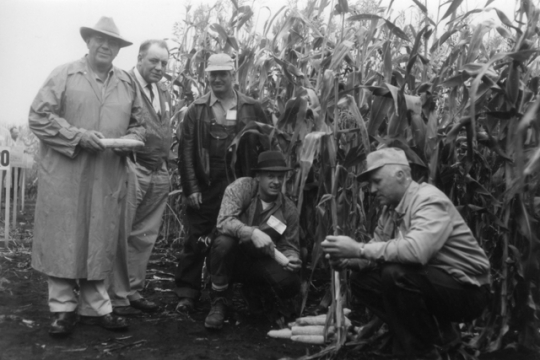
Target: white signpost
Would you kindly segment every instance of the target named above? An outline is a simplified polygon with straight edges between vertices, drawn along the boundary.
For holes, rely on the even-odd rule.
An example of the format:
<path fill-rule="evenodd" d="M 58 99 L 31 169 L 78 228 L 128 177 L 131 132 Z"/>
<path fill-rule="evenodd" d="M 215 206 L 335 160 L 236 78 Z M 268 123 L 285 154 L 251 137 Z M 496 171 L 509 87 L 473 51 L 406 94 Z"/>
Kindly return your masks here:
<path fill-rule="evenodd" d="M 1 193 L 3 189 L 1 189 L 3 181 L 1 181 L 2 178 L 5 178 L 5 212 L 5 216 L 4 243 L 6 248 L 8 247 L 9 235 L 9 222 L 10 198 L 11 176 L 11 170 L 10 159 L 11 155 L 10 148 L 4 147 L 0 147 L 0 169 L 1 173 L 0 177 L 0 205 L 1 203 Z"/>
<path fill-rule="evenodd" d="M 21 204 L 23 210 L 25 203 L 25 193 L 26 169 L 33 167 L 33 155 L 25 154 L 23 148 L 13 147 L 0 147 L 0 205 L 2 202 L 2 190 L 5 189 L 5 211 L 4 216 L 5 220 L 4 239 L 5 248 L 8 246 L 9 236 L 11 199 L 10 195 L 12 184 L 12 172 L 13 174 L 13 195 L 12 224 L 14 228 L 16 226 L 18 203 L 19 182 L 21 182 Z M 21 181 L 19 179 L 19 171 L 21 174 Z M 5 186 L 3 186 L 3 179 L 5 179 Z"/>

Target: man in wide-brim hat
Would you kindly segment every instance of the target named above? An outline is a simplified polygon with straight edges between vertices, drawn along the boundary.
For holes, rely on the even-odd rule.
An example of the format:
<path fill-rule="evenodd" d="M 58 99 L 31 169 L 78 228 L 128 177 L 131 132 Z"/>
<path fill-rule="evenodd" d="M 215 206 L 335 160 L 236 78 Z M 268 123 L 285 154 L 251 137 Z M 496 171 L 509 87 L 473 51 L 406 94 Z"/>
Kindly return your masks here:
<path fill-rule="evenodd" d="M 300 289 L 300 278 L 298 271 L 302 265 L 299 256 L 299 215 L 294 203 L 282 193 L 282 186 L 287 172 L 291 170 L 287 165 L 283 155 L 277 151 L 267 151 L 259 154 L 255 178 L 246 177 L 240 178 L 229 185 L 225 191 L 217 222 L 218 235 L 211 243 L 208 265 L 212 284 L 211 295 L 212 305 L 209 313 L 205 320 L 205 327 L 212 329 L 220 329 L 223 325 L 226 310 L 230 296 L 229 286 L 234 282 L 242 282 L 245 288 L 271 287 L 280 299 L 287 299 L 296 295 Z M 283 253 L 289 260 L 288 266 L 282 267 L 274 258 L 274 248 Z"/>
<path fill-rule="evenodd" d="M 121 48 L 131 44 L 122 37 L 112 18 L 102 17 L 94 27 L 81 27 L 80 32 L 88 48 L 88 54 L 79 60 L 57 67 L 50 75 L 32 103 L 29 116 L 29 127 L 40 140 L 39 185 L 36 207 L 32 263 L 34 268 L 48 276 L 48 303 L 53 318 L 48 332 L 55 337 L 72 333 L 80 314 L 82 322 L 98 325 L 110 330 L 127 329 L 126 320 L 112 315 L 112 305 L 105 286 L 105 279 L 111 270 L 116 248 L 121 208 L 126 182 L 125 151 L 105 149 L 100 138 L 129 138 L 145 141 L 145 131 L 141 124 L 141 106 L 136 86 L 127 73 L 111 64 Z M 80 293 L 73 292 L 77 286 Z"/>

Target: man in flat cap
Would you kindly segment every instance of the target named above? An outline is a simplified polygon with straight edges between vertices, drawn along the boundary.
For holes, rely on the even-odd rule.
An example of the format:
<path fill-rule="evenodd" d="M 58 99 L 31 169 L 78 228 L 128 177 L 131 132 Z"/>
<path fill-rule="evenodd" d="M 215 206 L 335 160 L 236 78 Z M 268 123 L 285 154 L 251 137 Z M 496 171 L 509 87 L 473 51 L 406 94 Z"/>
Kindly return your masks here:
<path fill-rule="evenodd" d="M 81 27 L 80 32 L 88 48 L 88 54 L 79 60 L 57 67 L 49 76 L 31 105 L 29 117 L 29 127 L 40 140 L 39 185 L 35 216 L 34 240 L 32 252 L 32 267 L 48 276 L 48 301 L 53 320 L 49 330 L 50 335 L 65 335 L 72 332 L 79 316 L 82 322 L 98 325 L 111 330 L 127 329 L 127 324 L 124 319 L 112 315 L 112 307 L 104 281 L 111 270 L 116 250 L 121 205 L 126 189 L 125 149 L 105 149 L 100 138 L 126 138 L 144 141 L 145 131 L 140 122 L 141 108 L 136 86 L 128 74 L 112 64 L 120 49 L 131 44 L 122 37 L 112 18 L 102 17 L 94 27 Z M 78 296 L 74 291 L 78 288 Z"/>
<path fill-rule="evenodd" d="M 225 319 L 227 306 L 231 303 L 229 286 L 234 282 L 244 283 L 244 290 L 256 288 L 271 288 L 280 300 L 294 297 L 300 290 L 300 278 L 298 271 L 302 265 L 299 256 L 299 214 L 294 203 L 281 192 L 286 173 L 290 169 L 286 164 L 284 156 L 278 151 L 266 151 L 259 154 L 255 177 L 242 177 L 230 184 L 226 189 L 220 209 L 217 224 L 218 235 L 211 243 L 209 257 L 207 261 L 212 285 L 210 293 L 211 301 L 211 309 L 205 320 L 205 327 L 209 329 L 221 329 Z M 288 258 L 288 264 L 283 267 L 274 258 L 275 248 Z"/>
<path fill-rule="evenodd" d="M 410 167 L 404 152 L 396 148 L 384 148 L 367 155 L 367 170 L 358 177 L 359 181 L 369 181 L 371 188 L 383 209 L 373 239 L 367 244 L 358 242 L 346 236 L 327 236 L 322 246 L 333 267 L 338 269 L 349 268 L 354 271 L 351 281 L 353 295 L 389 326 L 393 341 L 392 346 L 393 356 L 405 355 L 412 359 L 441 359 L 437 348 L 447 348 L 460 342 L 459 333 L 451 323 L 469 321 L 479 316 L 489 301 L 490 267 L 487 257 L 458 211 L 447 196 L 434 186 L 426 183 L 419 184 L 412 180 Z"/>
<path fill-rule="evenodd" d="M 269 123 L 259 102 L 238 92 L 233 89 L 234 73 L 234 61 L 229 55 L 221 53 L 209 56 L 207 70 L 211 91 L 190 104 L 181 126 L 178 153 L 179 168 L 183 192 L 187 200 L 187 206 L 185 216 L 188 233 L 183 250 L 179 257 L 175 279 L 176 283 L 176 292 L 180 299 L 177 310 L 193 310 L 195 301 L 200 295 L 202 269 L 207 250 L 204 240 L 214 230 L 219 209 L 225 188 L 233 180 L 228 178 L 227 168 L 230 164 L 231 154 L 229 146 L 237 134 L 251 121 Z"/>
<path fill-rule="evenodd" d="M 163 213 L 166 207 L 170 184 L 167 164 L 172 137 L 170 122 L 170 98 L 165 84 L 160 81 L 165 74 L 169 56 L 169 50 L 166 41 L 158 39 L 143 41 L 140 46 L 136 65 L 129 73 L 136 81 L 136 85 L 142 100 L 143 117 L 146 127 L 146 142 L 144 147 L 135 150 L 134 156 L 126 159 L 129 171 L 128 188 L 116 259 L 109 289 L 114 313 L 124 316 L 131 316 L 146 312 L 158 311 L 158 305 L 142 296 L 146 272 L 151 253 L 159 233 Z"/>

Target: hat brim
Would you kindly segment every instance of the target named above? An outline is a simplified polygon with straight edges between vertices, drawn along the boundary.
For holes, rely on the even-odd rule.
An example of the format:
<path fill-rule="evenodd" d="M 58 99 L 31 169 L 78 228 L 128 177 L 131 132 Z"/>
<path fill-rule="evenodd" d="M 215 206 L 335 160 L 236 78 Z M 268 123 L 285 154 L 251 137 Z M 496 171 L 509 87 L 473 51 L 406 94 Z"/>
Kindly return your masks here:
<path fill-rule="evenodd" d="M 89 37 L 94 34 L 102 34 L 113 38 L 119 41 L 120 48 L 129 46 L 133 44 L 133 43 L 126 40 L 120 37 L 115 34 L 109 32 L 86 27 L 81 27 L 80 29 L 80 33 L 84 41 L 86 41 L 88 37 Z"/>
<path fill-rule="evenodd" d="M 279 166 L 276 166 L 272 167 L 254 168 L 251 169 L 254 171 L 260 172 L 264 171 L 283 172 L 287 172 L 292 170 L 292 168 L 285 167 Z"/>
<path fill-rule="evenodd" d="M 383 167 L 385 165 L 381 165 L 365 171 L 356 177 L 357 181 L 362 182 L 368 182 L 370 177 L 370 174 L 374 171 L 379 169 Z"/>
<path fill-rule="evenodd" d="M 211 65 L 213 66 L 208 66 L 205 70 L 205 72 L 220 71 L 234 71 L 234 68 L 230 66 L 221 66 Z"/>

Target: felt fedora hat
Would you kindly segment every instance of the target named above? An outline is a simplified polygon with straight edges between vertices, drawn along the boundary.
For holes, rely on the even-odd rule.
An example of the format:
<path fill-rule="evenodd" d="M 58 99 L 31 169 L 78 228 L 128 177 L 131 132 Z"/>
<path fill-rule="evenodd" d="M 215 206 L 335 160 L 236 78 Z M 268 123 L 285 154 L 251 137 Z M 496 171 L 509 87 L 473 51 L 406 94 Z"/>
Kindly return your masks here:
<path fill-rule="evenodd" d="M 388 147 L 372 152 L 367 155 L 367 166 L 366 170 L 357 176 L 357 180 L 361 182 L 368 181 L 370 173 L 375 170 L 381 168 L 386 165 L 399 165 L 410 166 L 404 151 L 398 148 Z"/>
<path fill-rule="evenodd" d="M 80 33 L 82 37 L 85 41 L 92 35 L 97 33 L 105 35 L 113 38 L 119 40 L 120 47 L 124 47 L 132 45 L 132 42 L 130 42 L 121 37 L 120 33 L 112 18 L 103 16 L 99 20 L 94 27 L 80 27 Z"/>
<path fill-rule="evenodd" d="M 215 54 L 209 56 L 207 66 L 205 70 L 206 72 L 217 71 L 230 71 L 234 70 L 234 62 L 232 58 L 227 54 L 223 53 Z"/>
<path fill-rule="evenodd" d="M 286 163 L 285 158 L 281 152 L 277 151 L 266 151 L 259 154 L 258 159 L 258 163 L 256 168 L 253 168 L 253 170 L 258 171 L 269 171 L 284 172 L 292 170 L 291 168 L 287 167 Z"/>

